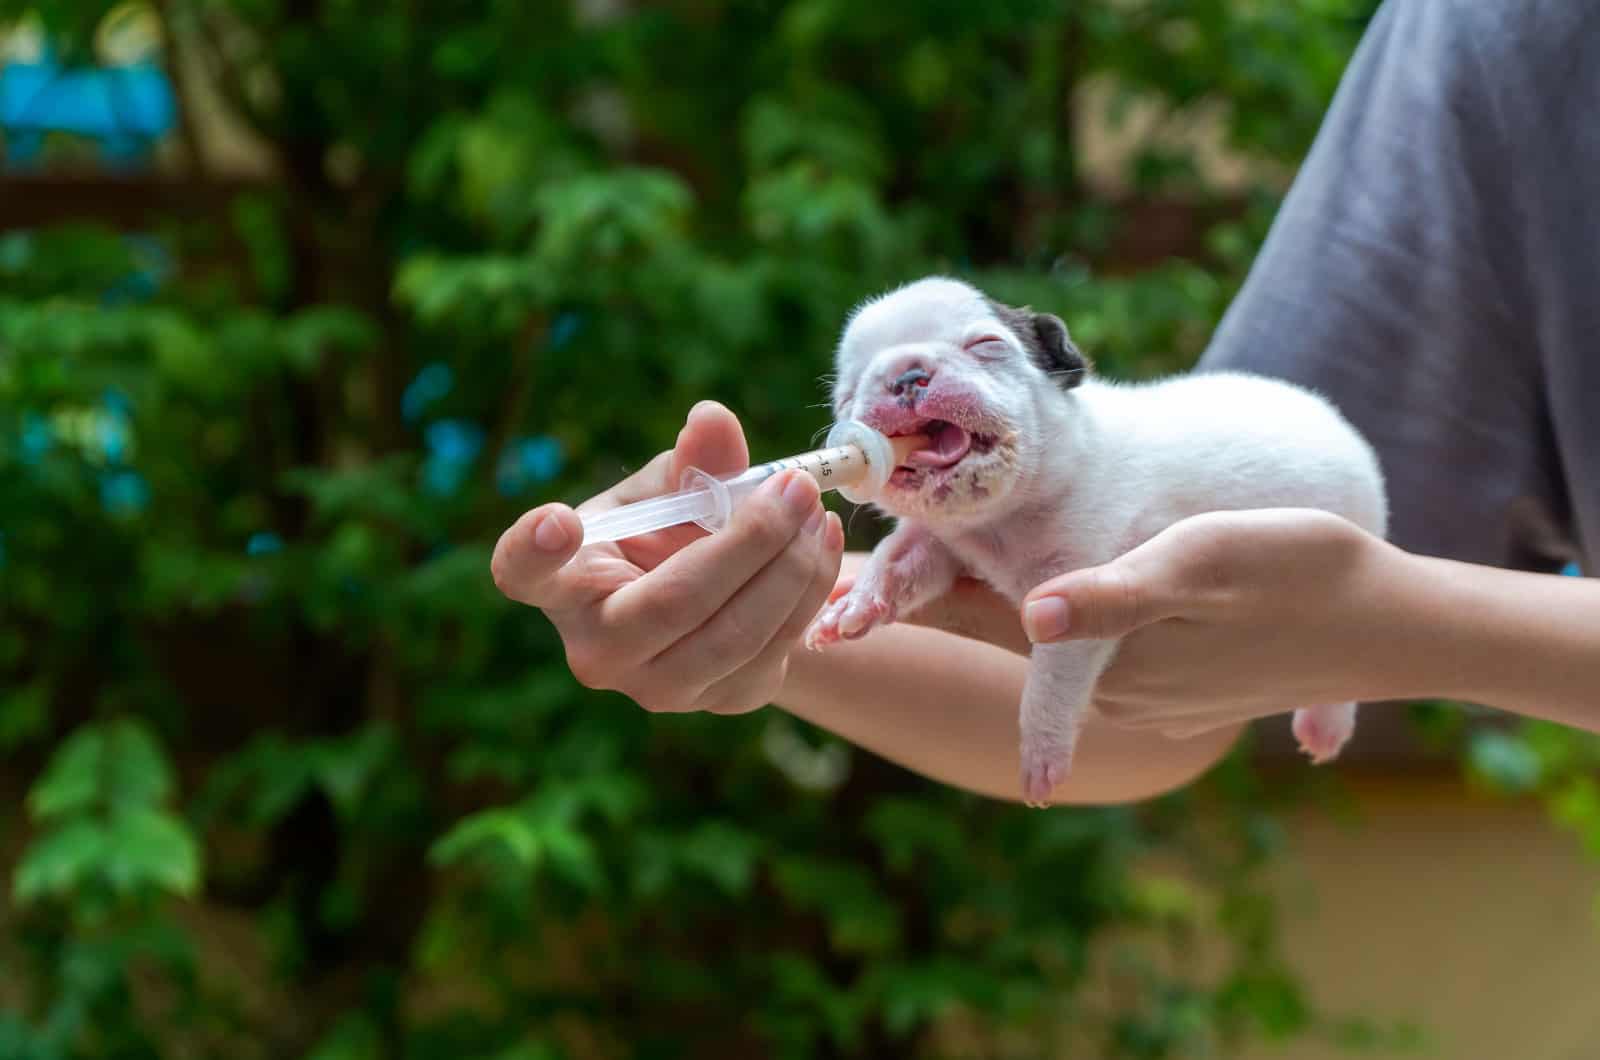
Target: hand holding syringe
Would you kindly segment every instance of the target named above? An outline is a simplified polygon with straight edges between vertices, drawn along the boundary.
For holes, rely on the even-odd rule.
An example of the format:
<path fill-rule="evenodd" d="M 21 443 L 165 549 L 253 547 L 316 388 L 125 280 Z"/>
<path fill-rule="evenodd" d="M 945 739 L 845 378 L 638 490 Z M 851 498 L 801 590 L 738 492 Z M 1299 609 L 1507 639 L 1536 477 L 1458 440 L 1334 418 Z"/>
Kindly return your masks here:
<path fill-rule="evenodd" d="M 744 471 L 716 478 L 696 468 L 686 469 L 678 492 L 582 516 L 585 544 L 621 540 L 691 521 L 712 533 L 724 528 L 735 509 L 769 477 L 785 469 L 800 470 L 812 476 L 824 492 L 836 488 L 849 499 L 860 503 L 869 500 L 884 486 L 893 470 L 913 451 L 928 444 L 926 436 L 914 435 L 890 438 L 857 421 L 841 421 L 831 429 L 822 448 L 751 467 Z"/>

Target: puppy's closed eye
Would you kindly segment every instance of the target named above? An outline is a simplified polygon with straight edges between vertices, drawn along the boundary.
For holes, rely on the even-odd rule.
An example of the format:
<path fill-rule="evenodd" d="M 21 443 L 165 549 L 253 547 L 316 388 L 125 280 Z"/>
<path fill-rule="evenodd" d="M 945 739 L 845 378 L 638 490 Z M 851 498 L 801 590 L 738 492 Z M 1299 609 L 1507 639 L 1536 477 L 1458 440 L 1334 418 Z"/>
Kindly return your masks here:
<path fill-rule="evenodd" d="M 1010 349 L 1009 345 L 1001 336 L 990 333 L 985 333 L 967 340 L 963 345 L 964 349 L 977 355 L 998 356 Z"/>

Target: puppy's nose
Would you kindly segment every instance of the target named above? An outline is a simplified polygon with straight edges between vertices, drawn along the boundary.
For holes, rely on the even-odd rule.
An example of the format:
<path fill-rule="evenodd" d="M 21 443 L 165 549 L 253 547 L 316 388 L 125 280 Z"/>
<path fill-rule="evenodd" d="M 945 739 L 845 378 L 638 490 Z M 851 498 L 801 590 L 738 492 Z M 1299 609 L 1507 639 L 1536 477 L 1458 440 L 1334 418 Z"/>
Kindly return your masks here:
<path fill-rule="evenodd" d="M 917 387 L 926 387 L 932 376 L 930 372 L 919 365 L 907 368 L 891 381 L 886 384 L 890 392 L 898 397 L 914 396 L 914 391 L 910 388 Z"/>

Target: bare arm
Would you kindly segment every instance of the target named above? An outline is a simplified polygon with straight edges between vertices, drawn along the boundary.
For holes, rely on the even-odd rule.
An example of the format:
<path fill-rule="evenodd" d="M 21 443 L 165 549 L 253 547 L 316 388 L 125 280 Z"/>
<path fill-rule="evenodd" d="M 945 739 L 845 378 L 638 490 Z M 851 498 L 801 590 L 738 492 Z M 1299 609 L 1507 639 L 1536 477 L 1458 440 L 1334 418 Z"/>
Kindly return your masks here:
<path fill-rule="evenodd" d="M 1153 729 L 1231 725 L 1284 711 L 1285 704 L 1444 698 L 1469 701 L 1600 733 L 1600 580 L 1504 570 L 1406 553 L 1327 513 L 1299 510 L 1214 513 L 1185 520 L 1109 564 L 1061 576 L 1035 588 L 1024 608 L 1049 597 L 1064 600 L 1065 632 L 1034 624 L 1035 639 L 1121 636 L 1118 660 L 1097 688 L 1097 706 L 1121 726 Z"/>
<path fill-rule="evenodd" d="M 863 640 L 842 642 L 819 654 L 799 648 L 790 655 L 787 677 L 775 704 L 888 759 L 937 780 L 1000 799 L 1018 800 L 1019 743 L 1017 717 L 1028 660 L 1011 650 L 928 627 L 900 623 L 876 630 Z M 1061 803 L 1116 803 L 1148 798 L 1184 785 L 1214 765 L 1233 745 L 1239 728 L 1229 726 L 1197 738 L 1173 741 L 1154 732 L 1128 732 L 1092 718 L 1084 730 L 1073 771 L 1054 799 Z M 865 557 L 847 554 L 844 568 L 852 571 Z M 1003 616 L 1020 632 L 1015 609 L 1006 609 Z"/>
<path fill-rule="evenodd" d="M 1402 557 L 1415 571 L 1406 611 L 1421 672 L 1413 676 L 1414 695 L 1439 695 L 1475 702 L 1600 733 L 1600 580 L 1525 573 L 1420 556 Z"/>

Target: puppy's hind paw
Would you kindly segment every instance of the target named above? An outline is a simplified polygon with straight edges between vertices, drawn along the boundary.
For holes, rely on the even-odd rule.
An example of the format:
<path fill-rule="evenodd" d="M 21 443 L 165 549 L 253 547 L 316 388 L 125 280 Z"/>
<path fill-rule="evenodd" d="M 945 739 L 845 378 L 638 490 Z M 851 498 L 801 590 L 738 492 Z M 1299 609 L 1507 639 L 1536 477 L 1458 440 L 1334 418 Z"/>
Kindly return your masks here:
<path fill-rule="evenodd" d="M 1021 784 L 1024 804 L 1030 808 L 1044 809 L 1049 807 L 1054 793 L 1066 776 L 1069 764 L 1068 757 L 1064 754 L 1041 751 L 1032 751 L 1024 747 L 1021 770 Z"/>
<path fill-rule="evenodd" d="M 1302 752 L 1308 755 L 1314 764 L 1325 764 L 1336 757 L 1351 737 L 1355 724 L 1356 705 L 1351 703 L 1302 708 L 1293 713 L 1292 729 Z"/>

